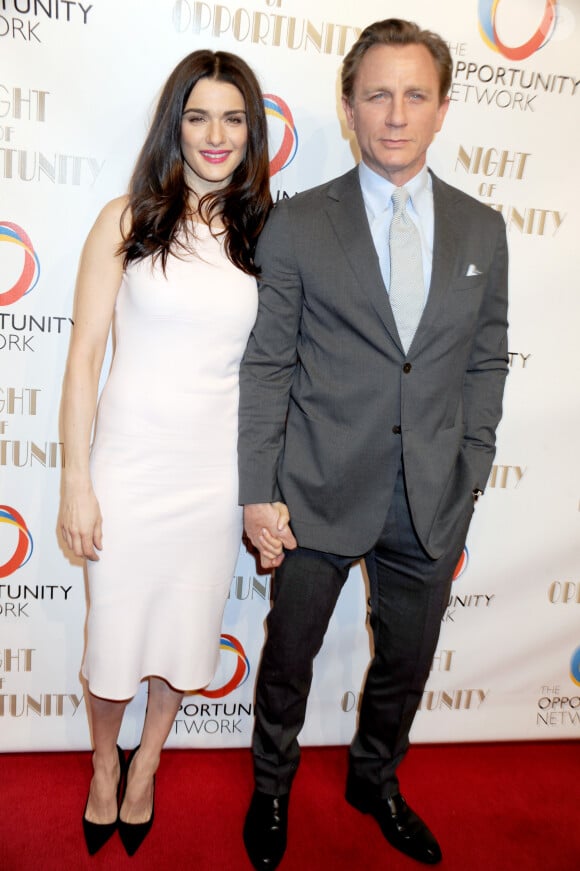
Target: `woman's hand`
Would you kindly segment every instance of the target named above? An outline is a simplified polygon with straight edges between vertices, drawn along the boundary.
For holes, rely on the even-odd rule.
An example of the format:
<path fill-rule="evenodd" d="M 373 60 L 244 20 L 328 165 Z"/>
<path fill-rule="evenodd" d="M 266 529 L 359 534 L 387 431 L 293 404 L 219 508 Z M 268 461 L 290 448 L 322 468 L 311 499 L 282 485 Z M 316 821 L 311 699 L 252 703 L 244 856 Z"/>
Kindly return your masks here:
<path fill-rule="evenodd" d="M 102 549 L 102 519 L 99 505 L 92 487 L 73 488 L 65 486 L 62 499 L 59 525 L 65 545 L 78 557 L 85 557 L 90 560 L 97 561 L 99 557 L 96 551 Z"/>

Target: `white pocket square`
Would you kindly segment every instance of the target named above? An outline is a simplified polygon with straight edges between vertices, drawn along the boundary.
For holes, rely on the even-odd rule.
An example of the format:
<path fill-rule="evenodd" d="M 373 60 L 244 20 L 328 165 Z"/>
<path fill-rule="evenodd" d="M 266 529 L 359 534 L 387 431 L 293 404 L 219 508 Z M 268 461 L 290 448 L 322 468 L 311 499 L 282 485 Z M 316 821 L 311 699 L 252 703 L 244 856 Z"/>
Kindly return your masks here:
<path fill-rule="evenodd" d="M 475 264 L 469 264 L 469 265 L 465 274 L 466 277 L 472 277 L 477 276 L 482 274 L 481 272 Z"/>

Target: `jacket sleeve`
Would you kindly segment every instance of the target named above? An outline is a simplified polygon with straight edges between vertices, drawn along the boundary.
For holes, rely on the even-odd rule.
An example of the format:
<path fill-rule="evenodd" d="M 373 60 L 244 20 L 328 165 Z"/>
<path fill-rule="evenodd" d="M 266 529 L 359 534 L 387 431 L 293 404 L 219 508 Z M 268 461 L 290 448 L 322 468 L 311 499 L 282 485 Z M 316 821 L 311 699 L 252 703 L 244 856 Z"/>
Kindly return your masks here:
<path fill-rule="evenodd" d="M 479 314 L 477 327 L 464 380 L 465 433 L 463 445 L 465 456 L 473 472 L 474 488 L 483 491 L 490 473 L 495 453 L 496 430 L 502 415 L 502 400 L 508 368 L 507 342 L 508 266 L 508 257 L 505 224 L 499 213 L 495 213 L 497 230 L 495 248 L 487 285 Z"/>
<path fill-rule="evenodd" d="M 272 211 L 258 243 L 256 261 L 260 269 L 258 314 L 241 364 L 240 375 L 239 435 L 238 441 L 239 504 L 270 502 L 281 498 L 277 483 L 277 470 L 284 446 L 285 427 L 290 391 L 298 358 L 297 348 L 302 306 L 302 283 L 292 245 L 291 219 L 287 201 L 282 201 Z"/>

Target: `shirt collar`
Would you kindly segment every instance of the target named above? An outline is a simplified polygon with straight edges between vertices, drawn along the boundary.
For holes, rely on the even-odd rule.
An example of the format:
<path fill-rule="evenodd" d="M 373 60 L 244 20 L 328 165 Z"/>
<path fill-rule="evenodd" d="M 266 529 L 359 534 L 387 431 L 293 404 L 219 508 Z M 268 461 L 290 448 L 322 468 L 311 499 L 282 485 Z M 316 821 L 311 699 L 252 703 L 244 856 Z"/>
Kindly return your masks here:
<path fill-rule="evenodd" d="M 390 199 L 396 186 L 370 168 L 361 160 L 358 167 L 361 188 L 365 205 L 371 216 L 375 217 L 384 212 L 390 207 Z M 431 177 L 425 164 L 418 173 L 404 185 L 408 192 L 415 211 L 420 213 L 422 205 L 431 193 L 432 189 Z"/>

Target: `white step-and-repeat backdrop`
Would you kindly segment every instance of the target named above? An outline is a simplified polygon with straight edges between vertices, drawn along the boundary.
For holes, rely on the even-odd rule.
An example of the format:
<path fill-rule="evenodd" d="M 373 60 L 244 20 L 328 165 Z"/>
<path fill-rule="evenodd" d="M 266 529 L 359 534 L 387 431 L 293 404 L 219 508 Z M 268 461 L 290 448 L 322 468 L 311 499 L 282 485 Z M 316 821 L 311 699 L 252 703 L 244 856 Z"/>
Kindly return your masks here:
<path fill-rule="evenodd" d="M 496 460 L 485 495 L 480 501 L 444 618 L 438 651 L 412 735 L 415 742 L 574 738 L 580 735 L 580 670 L 579 279 L 580 0 L 361 0 L 230 0 L 220 3 L 185 0 L 1 0 L 0 17 L 0 751 L 89 748 L 90 737 L 79 669 L 83 653 L 86 592 L 82 567 L 62 551 L 56 532 L 60 474 L 64 461 L 58 421 L 61 383 L 70 333 L 75 274 L 83 240 L 103 203 L 124 191 L 159 88 L 178 60 L 202 46 L 239 53 L 255 68 L 264 90 L 271 138 L 273 198 L 281 199 L 348 170 L 358 158 L 342 119 L 338 86 L 340 61 L 364 25 L 390 15 L 409 18 L 444 35 L 455 61 L 451 103 L 445 126 L 431 150 L 431 165 L 443 178 L 502 212 L 508 226 L 511 257 L 510 368 Z M 250 742 L 253 688 L 263 637 L 271 583 L 242 547 L 226 611 L 220 669 L 209 689 L 186 697 L 169 739 L 169 746 L 244 746 Z M 357 703 L 369 654 L 363 571 L 353 568 L 318 660 L 303 744 L 348 743 L 354 731 Z M 128 710 L 120 739 L 126 747 L 137 742 L 146 700 L 145 685 Z"/>

